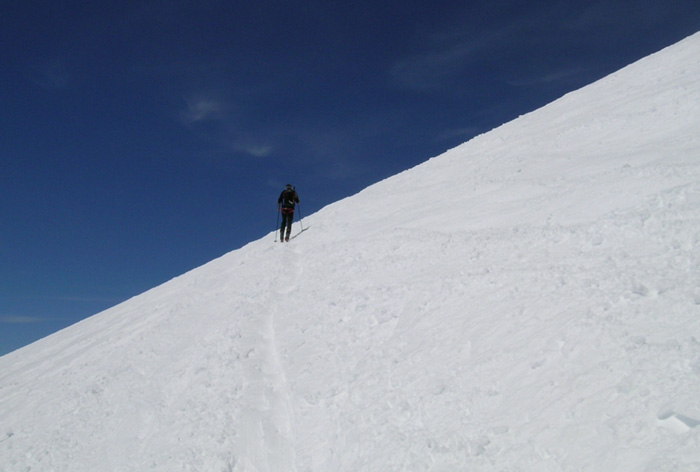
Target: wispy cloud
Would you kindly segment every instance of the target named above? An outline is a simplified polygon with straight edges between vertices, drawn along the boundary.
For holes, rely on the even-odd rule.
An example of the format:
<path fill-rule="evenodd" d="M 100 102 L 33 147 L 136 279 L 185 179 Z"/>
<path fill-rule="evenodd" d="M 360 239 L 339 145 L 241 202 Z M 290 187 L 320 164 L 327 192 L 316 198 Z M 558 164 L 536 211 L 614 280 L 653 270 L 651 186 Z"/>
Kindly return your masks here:
<path fill-rule="evenodd" d="M 194 92 L 184 99 L 184 107 L 179 112 L 178 119 L 201 139 L 224 151 L 260 158 L 269 156 L 275 151 L 276 145 L 272 143 L 274 136 L 274 130 L 267 126 L 264 133 L 257 129 L 244 118 L 245 113 L 244 106 L 238 104 L 223 90 L 222 92 Z"/>
<path fill-rule="evenodd" d="M 272 155 L 277 148 L 274 144 L 270 144 L 270 137 L 257 139 L 249 137 L 243 137 L 238 133 L 230 132 L 221 145 L 226 151 L 234 153 L 238 155 L 244 155 L 256 158 L 264 158 Z"/>
<path fill-rule="evenodd" d="M 394 62 L 390 68 L 390 75 L 395 83 L 405 88 L 418 91 L 430 92 L 449 86 L 455 78 L 462 76 L 484 58 L 497 57 L 500 50 L 509 47 L 528 21 L 523 19 L 516 22 L 510 22 L 490 31 L 464 31 L 462 26 L 445 26 L 435 30 L 427 36 L 423 42 L 422 50 L 413 55 Z"/>
<path fill-rule="evenodd" d="M 567 20 L 561 22 L 561 27 L 582 33 L 599 30 L 600 27 L 615 27 L 620 34 L 629 34 L 630 30 L 648 27 L 657 24 L 667 16 L 670 9 L 674 8 L 671 2 L 665 2 L 643 1 L 642 4 L 637 4 L 637 8 L 631 8 L 623 2 L 592 2 L 580 11 L 573 12 Z"/>
<path fill-rule="evenodd" d="M 405 88 L 422 91 L 428 91 L 442 86 L 446 78 L 450 77 L 467 63 L 470 57 L 477 49 L 474 45 L 466 44 L 460 44 L 451 46 L 445 50 L 426 52 L 395 62 L 391 67 L 390 73 L 394 81 Z"/>
<path fill-rule="evenodd" d="M 416 42 L 420 45 L 413 54 L 400 58 L 390 65 L 389 75 L 395 84 L 407 90 L 430 93 L 469 89 L 463 85 L 473 78 L 483 79 L 484 74 L 496 73 L 500 76 L 507 75 L 517 68 L 519 74 L 536 70 L 536 74 L 507 83 L 516 86 L 531 86 L 565 81 L 585 71 L 587 59 L 585 55 L 572 53 L 572 49 L 582 44 L 609 41 L 620 23 L 632 23 L 640 29 L 652 23 L 654 19 L 663 15 L 663 7 L 652 8 L 653 15 L 646 8 L 637 9 L 633 14 L 629 8 L 608 2 L 594 1 L 584 6 L 571 7 L 560 4 L 550 5 L 543 4 L 525 8 L 513 4 L 505 7 L 512 9 L 508 15 L 496 10 L 493 6 L 469 7 L 428 31 Z M 479 22 L 479 18 L 492 18 L 486 29 Z M 571 67 L 572 63 L 578 64 L 579 68 Z"/>
<path fill-rule="evenodd" d="M 181 111 L 180 116 L 184 123 L 190 124 L 204 121 L 217 120 L 224 118 L 227 107 L 221 99 L 214 98 L 210 96 L 198 95 L 185 99 L 186 105 L 185 109 Z"/>
<path fill-rule="evenodd" d="M 257 157 L 264 157 L 269 156 L 272 152 L 275 146 L 267 145 L 249 145 L 241 148 L 244 152 L 252 156 Z"/>

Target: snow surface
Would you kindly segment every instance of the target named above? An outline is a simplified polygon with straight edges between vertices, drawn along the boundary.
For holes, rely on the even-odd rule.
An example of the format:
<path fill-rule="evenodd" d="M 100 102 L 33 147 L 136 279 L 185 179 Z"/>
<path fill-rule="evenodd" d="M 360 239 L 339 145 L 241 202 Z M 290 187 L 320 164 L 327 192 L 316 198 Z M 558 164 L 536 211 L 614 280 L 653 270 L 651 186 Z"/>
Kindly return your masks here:
<path fill-rule="evenodd" d="M 143 294 L 0 359 L 0 467 L 3 472 L 70 471 L 328 472 L 333 471 L 638 471 L 700 471 L 700 79 L 700 33 L 427 162 L 325 208 L 302 222 L 310 229 L 288 244 L 275 243 L 273 233 Z"/>

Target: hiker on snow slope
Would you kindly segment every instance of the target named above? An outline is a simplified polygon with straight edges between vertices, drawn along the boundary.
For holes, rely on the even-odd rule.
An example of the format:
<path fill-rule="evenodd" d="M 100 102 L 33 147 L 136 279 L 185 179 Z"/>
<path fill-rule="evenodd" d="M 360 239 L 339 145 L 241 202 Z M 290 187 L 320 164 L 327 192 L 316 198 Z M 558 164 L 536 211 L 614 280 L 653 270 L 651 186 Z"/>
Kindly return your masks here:
<path fill-rule="evenodd" d="M 282 216 L 282 222 L 280 228 L 280 242 L 285 241 L 289 241 L 294 214 L 295 205 L 299 203 L 299 199 L 295 190 L 291 184 L 287 184 L 285 189 L 281 193 L 278 199 L 278 212 L 281 212 Z M 285 228 L 286 230 L 286 237 L 285 234 Z"/>

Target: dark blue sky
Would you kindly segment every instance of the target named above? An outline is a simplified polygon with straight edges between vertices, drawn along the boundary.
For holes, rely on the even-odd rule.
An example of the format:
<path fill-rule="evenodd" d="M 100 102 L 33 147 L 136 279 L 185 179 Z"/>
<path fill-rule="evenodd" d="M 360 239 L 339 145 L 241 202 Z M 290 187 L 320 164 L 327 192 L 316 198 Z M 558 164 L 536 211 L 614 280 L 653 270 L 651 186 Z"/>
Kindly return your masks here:
<path fill-rule="evenodd" d="M 589 83 L 700 30 L 700 2 L 672 0 L 625 2 L 598 1 L 390 2 L 362 0 L 351 2 L 258 0 L 254 2 L 159 0 L 100 2 L 60 1 L 16 2 L 3 6 L 0 30 L 0 355 L 123 301 L 272 231 L 276 222 L 276 199 L 285 183 L 295 184 L 300 195 L 302 216 L 408 168 Z"/>

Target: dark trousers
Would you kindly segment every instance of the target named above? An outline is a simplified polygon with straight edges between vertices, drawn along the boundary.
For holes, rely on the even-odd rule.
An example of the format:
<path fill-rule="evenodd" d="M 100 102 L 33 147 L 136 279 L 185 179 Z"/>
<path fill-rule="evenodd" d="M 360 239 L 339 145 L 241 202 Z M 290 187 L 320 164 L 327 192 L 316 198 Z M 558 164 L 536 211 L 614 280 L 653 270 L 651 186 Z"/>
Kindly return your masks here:
<path fill-rule="evenodd" d="M 291 231 L 292 224 L 293 220 L 293 209 L 287 209 L 283 208 L 281 211 L 282 217 L 282 221 L 280 229 L 280 238 L 284 240 L 285 234 L 284 235 L 286 227 L 286 237 L 289 238 Z"/>

